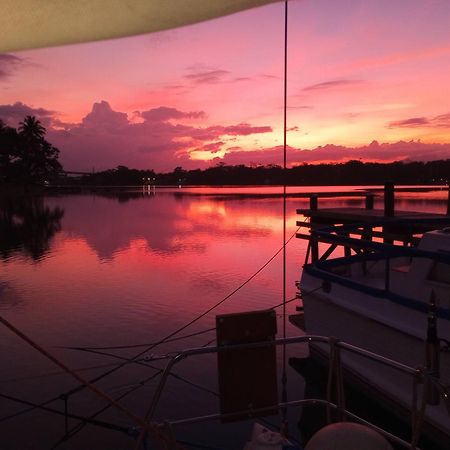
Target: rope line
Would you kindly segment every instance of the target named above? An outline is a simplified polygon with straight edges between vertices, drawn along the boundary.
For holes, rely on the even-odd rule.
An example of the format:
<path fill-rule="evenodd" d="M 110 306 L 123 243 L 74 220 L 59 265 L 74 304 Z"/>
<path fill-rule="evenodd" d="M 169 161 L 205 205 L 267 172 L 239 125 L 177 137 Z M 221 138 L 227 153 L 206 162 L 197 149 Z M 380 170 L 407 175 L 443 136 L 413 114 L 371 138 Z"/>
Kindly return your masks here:
<path fill-rule="evenodd" d="M 55 371 L 43 373 L 36 375 L 25 376 L 23 377 L 12 378 L 0 380 L 0 384 L 5 383 L 12 383 L 22 381 L 33 380 L 50 377 L 68 374 L 62 370 L 60 371 Z M 83 368 L 71 369 L 75 372 L 80 372 L 99 369 L 118 365 L 118 363 L 106 363 L 97 365 L 82 367 Z"/>
<path fill-rule="evenodd" d="M 127 416 L 134 422 L 140 425 L 145 425 L 141 418 L 137 416 L 111 398 L 105 393 L 97 387 L 89 382 L 72 370 L 58 359 L 18 329 L 2 316 L 0 316 L 0 323 L 1 323 L 20 338 L 26 342 L 44 356 L 69 374 L 98 396 L 102 398 L 113 406 Z"/>
<path fill-rule="evenodd" d="M 143 347 L 147 347 L 155 345 L 156 346 L 158 342 L 153 342 L 151 343 L 147 343 L 127 345 L 115 346 L 107 346 L 85 347 L 72 346 L 58 347 L 60 348 L 74 350 L 112 350 L 129 349 Z M 213 331 L 217 328 L 213 327 L 201 331 L 189 334 L 184 335 L 171 339 L 166 340 L 165 343 L 173 342 L 193 337 Z"/>
<path fill-rule="evenodd" d="M 157 372 L 146 378 L 137 383 L 124 393 L 120 395 L 113 400 L 120 401 L 128 395 L 135 391 L 154 379 L 162 373 L 162 369 Z M 68 438 L 72 437 L 82 430 L 87 424 L 87 422 L 83 423 L 80 423 L 76 425 L 63 436 L 51 449 L 56 449 L 58 446 L 67 441 Z M 88 417 L 89 420 L 94 419 L 99 415 L 107 410 L 111 407 L 110 403 L 95 412 Z"/>
<path fill-rule="evenodd" d="M 39 405 L 39 404 L 23 399 L 6 394 L 0 392 L 0 397 L 10 401 L 34 407 L 35 409 L 39 409 L 50 413 L 63 416 L 67 416 L 70 418 L 80 420 L 89 424 L 126 433 L 130 432 L 129 431 L 129 427 L 125 427 L 109 422 L 92 419 L 79 415 L 65 412 L 57 409 Z"/>

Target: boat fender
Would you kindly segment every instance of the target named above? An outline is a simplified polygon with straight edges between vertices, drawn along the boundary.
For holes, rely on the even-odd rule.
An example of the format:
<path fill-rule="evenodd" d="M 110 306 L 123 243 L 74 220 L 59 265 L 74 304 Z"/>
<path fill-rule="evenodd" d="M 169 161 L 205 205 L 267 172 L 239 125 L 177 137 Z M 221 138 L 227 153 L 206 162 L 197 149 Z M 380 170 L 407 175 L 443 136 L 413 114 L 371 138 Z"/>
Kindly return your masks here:
<path fill-rule="evenodd" d="M 346 422 L 342 422 L 329 425 L 321 429 L 312 437 L 304 449 L 307 450 L 394 450 L 386 439 L 377 432 L 366 426 L 354 423 Z"/>

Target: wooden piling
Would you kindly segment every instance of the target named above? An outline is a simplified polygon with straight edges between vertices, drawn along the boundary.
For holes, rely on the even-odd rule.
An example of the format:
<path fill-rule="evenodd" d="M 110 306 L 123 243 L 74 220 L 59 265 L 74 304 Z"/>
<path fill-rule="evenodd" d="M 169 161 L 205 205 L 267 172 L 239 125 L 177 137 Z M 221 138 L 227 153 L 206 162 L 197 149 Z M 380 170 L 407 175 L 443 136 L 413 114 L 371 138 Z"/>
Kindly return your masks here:
<path fill-rule="evenodd" d="M 392 217 L 395 215 L 394 202 L 395 202 L 394 185 L 392 182 L 386 182 L 384 188 L 384 213 L 385 217 Z M 390 227 L 387 225 L 383 227 L 383 232 L 386 236 L 390 234 Z M 384 237 L 383 241 L 389 244 L 393 244 L 393 239 L 386 237 Z"/>
<path fill-rule="evenodd" d="M 369 210 L 373 210 L 374 208 L 374 194 L 367 194 L 365 198 L 365 209 Z"/>
<path fill-rule="evenodd" d="M 387 217 L 393 217 L 395 214 L 394 203 L 395 199 L 394 194 L 394 184 L 391 182 L 386 182 L 384 186 L 384 215 Z"/>
<path fill-rule="evenodd" d="M 449 215 L 450 215 L 450 183 L 448 189 L 447 206 L 447 210 L 446 214 Z"/>
<path fill-rule="evenodd" d="M 316 238 L 311 236 L 310 240 L 311 256 L 311 262 L 315 262 L 319 260 L 319 246 L 318 242 Z M 310 210 L 315 211 L 318 209 L 318 196 L 314 194 L 310 196 Z M 311 228 L 313 229 L 316 222 L 315 220 L 311 218 L 310 220 Z M 312 229 L 310 232 L 311 233 Z"/>

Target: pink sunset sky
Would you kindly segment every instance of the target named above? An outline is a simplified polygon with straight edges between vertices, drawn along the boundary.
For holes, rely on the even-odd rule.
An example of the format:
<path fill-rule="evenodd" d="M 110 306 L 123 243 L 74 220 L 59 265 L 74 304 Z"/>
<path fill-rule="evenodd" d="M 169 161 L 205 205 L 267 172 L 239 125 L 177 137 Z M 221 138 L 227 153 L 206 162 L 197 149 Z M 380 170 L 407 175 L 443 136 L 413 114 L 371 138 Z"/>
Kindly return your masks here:
<path fill-rule="evenodd" d="M 187 27 L 137 37 L 0 55 L 0 119 L 14 127 L 27 115 L 35 115 L 47 127 L 47 139 L 61 150 L 61 160 L 66 170 L 101 170 L 119 165 L 167 172 L 178 166 L 190 169 L 223 162 L 227 164 L 282 164 L 284 3 L 278 3 Z M 375 161 L 450 159 L 450 0 L 340 0 L 294 0 L 289 3 L 288 118 L 288 160 L 289 164 L 356 159 Z"/>

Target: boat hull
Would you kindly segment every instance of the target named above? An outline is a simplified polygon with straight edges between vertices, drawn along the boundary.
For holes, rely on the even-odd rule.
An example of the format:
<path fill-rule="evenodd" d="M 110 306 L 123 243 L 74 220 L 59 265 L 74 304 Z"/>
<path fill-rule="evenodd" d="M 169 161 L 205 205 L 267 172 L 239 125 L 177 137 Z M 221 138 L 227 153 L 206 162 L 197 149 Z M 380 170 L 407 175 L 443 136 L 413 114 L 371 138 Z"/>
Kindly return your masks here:
<path fill-rule="evenodd" d="M 410 334 L 380 320 L 379 313 L 371 316 L 370 311 L 364 314 L 363 298 L 358 298 L 359 306 L 356 311 L 352 306 L 351 296 L 355 294 L 341 286 L 328 286 L 326 290 L 320 288 L 322 281 L 304 272 L 301 284 L 305 321 L 305 330 L 309 334 L 332 336 L 349 343 L 415 368 L 424 367 L 426 359 L 425 340 L 419 337 L 420 333 Z M 413 395 L 413 382 L 412 377 L 389 367 L 354 354 L 343 351 L 341 356 L 344 369 L 350 374 L 352 379 L 373 397 L 387 405 L 390 409 L 406 421 L 410 421 Z M 426 425 L 429 433 L 440 442 L 450 442 L 450 417 L 442 401 L 439 406 L 428 405 L 426 411 Z M 448 352 L 441 352 L 441 380 L 445 385 L 450 372 L 450 356 Z M 327 357 L 330 346 L 318 344 L 310 344 L 311 355 L 318 357 Z M 422 314 L 425 328 L 426 324 L 426 316 Z M 419 385 L 419 399 L 422 390 Z"/>

